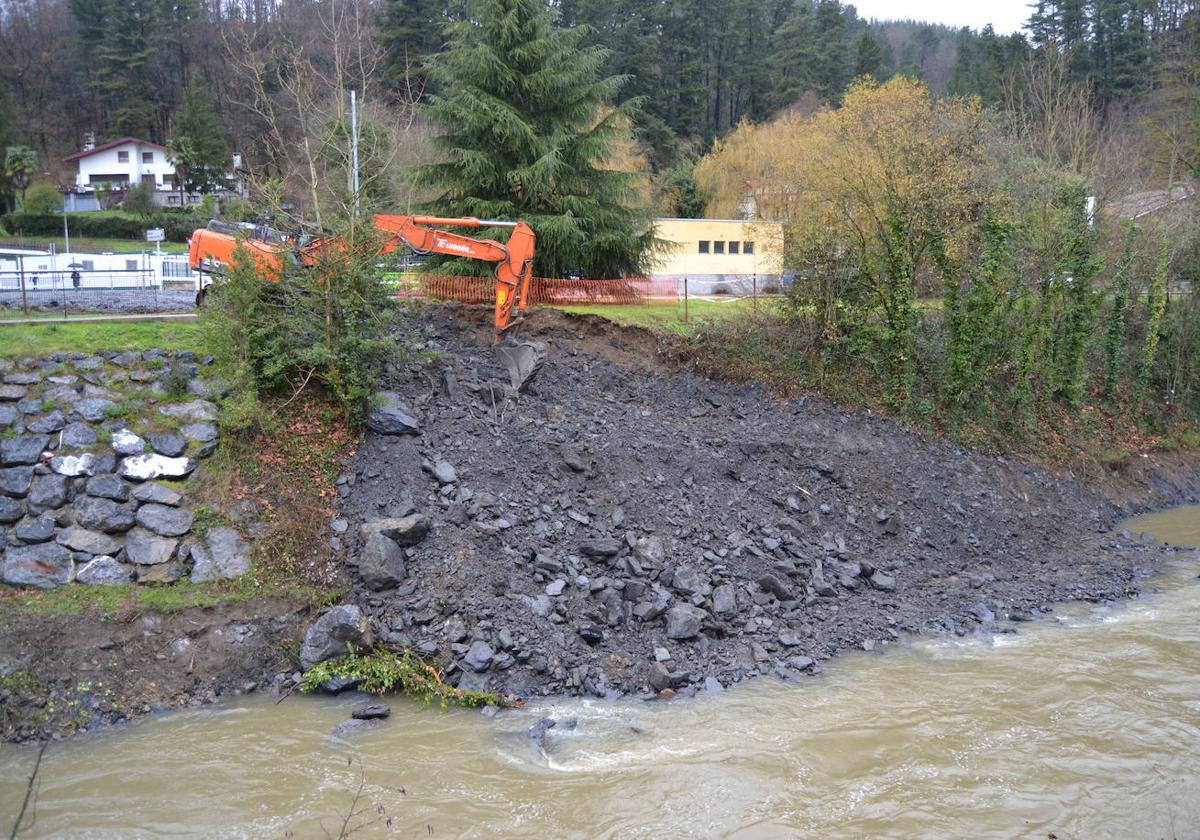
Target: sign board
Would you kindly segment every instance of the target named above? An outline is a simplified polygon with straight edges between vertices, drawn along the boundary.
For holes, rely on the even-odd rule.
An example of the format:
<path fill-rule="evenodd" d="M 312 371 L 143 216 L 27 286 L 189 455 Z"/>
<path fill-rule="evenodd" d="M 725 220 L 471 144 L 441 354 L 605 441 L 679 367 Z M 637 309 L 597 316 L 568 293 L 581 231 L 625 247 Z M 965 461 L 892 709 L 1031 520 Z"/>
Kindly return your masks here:
<path fill-rule="evenodd" d="M 160 228 L 146 230 L 146 240 L 149 242 L 161 242 L 165 240 L 164 229 Z"/>

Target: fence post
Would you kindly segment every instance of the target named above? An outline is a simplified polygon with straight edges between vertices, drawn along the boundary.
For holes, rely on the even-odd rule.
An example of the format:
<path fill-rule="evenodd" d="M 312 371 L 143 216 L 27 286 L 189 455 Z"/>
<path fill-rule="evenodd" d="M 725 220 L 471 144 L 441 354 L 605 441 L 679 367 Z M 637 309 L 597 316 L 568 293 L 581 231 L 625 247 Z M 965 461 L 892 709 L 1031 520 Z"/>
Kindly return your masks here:
<path fill-rule="evenodd" d="M 689 323 L 688 297 L 688 277 L 685 273 L 684 278 L 684 323 Z"/>
<path fill-rule="evenodd" d="M 752 306 L 754 311 L 757 312 L 757 274 L 755 270 L 752 276 Z"/>
<path fill-rule="evenodd" d="M 28 315 L 28 307 L 26 293 L 26 289 L 24 269 L 24 256 L 19 254 L 17 259 L 18 265 L 19 283 L 20 287 L 23 313 Z"/>

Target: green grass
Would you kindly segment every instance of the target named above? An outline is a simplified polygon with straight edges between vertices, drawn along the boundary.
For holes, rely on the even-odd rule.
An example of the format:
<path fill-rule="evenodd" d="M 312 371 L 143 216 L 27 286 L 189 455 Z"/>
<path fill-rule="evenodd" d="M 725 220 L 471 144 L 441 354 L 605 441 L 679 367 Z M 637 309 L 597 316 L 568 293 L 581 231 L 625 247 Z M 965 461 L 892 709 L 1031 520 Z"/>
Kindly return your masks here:
<path fill-rule="evenodd" d="M 108 617 L 124 611 L 147 612 L 168 614 L 194 607 L 208 608 L 245 602 L 264 597 L 287 597 L 315 605 L 325 605 L 341 596 L 340 590 L 323 589 L 286 583 L 262 583 L 252 574 L 234 580 L 200 584 L 183 582 L 167 585 L 141 585 L 133 584 L 98 586 L 72 585 L 41 591 L 21 591 L 0 599 L 0 610 L 11 608 L 38 615 L 59 617 L 95 613 Z"/>
<path fill-rule="evenodd" d="M 135 321 L 131 322 L 89 322 L 37 325 L 0 326 L 0 357 L 15 357 L 63 352 L 141 351 L 156 347 L 166 349 L 202 351 L 199 324 L 194 321 Z"/>
<path fill-rule="evenodd" d="M 154 244 L 141 240 L 78 237 L 72 236 L 70 240 L 70 248 L 73 253 L 140 253 L 145 251 L 154 252 Z M 0 237 L 0 247 L 18 247 L 44 249 L 49 250 L 51 243 L 57 253 L 64 253 L 67 245 L 62 237 L 11 237 Z M 183 243 L 161 242 L 161 252 L 171 254 L 185 254 L 188 246 Z"/>
<path fill-rule="evenodd" d="M 760 298 L 756 301 L 749 298 L 697 299 L 688 300 L 687 311 L 688 321 L 684 320 L 685 308 L 682 301 L 636 305 L 594 304 L 564 306 L 556 307 L 570 313 L 598 315 L 623 326 L 635 326 L 657 331 L 664 331 L 686 336 L 705 324 L 720 319 L 754 312 L 756 306 L 762 311 L 767 311 L 776 305 L 774 299 Z"/>

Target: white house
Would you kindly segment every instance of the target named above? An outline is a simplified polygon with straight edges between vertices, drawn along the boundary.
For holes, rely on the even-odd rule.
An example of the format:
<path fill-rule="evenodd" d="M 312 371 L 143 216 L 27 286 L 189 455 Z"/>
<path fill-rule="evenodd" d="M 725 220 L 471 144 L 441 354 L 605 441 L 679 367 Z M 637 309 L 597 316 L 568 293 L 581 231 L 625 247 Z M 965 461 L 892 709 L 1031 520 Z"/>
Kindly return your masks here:
<path fill-rule="evenodd" d="M 138 183 L 147 182 L 153 188 L 155 203 L 162 206 L 179 206 L 182 202 L 193 205 L 201 203 L 202 197 L 195 193 L 180 194 L 173 163 L 169 159 L 166 147 L 133 137 L 127 137 L 97 146 L 88 141 L 82 151 L 64 158 L 64 162 L 76 164 L 74 190 L 66 195 L 67 210 L 91 210 L 100 209 L 95 193 L 96 188 L 105 184 L 115 190 L 124 190 Z M 246 193 L 244 174 L 241 167 L 240 155 L 234 155 L 230 182 L 237 185 L 236 194 L 244 197 Z"/>

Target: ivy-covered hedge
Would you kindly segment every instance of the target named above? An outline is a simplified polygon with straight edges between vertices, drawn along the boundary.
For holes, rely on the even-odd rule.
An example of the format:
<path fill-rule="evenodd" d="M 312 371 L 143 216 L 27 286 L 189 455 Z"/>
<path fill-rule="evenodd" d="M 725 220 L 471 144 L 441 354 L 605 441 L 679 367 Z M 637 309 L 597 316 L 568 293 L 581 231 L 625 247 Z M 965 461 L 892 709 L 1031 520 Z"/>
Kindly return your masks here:
<path fill-rule="evenodd" d="M 184 243 L 195 229 L 206 224 L 208 219 L 200 214 L 177 211 L 163 211 L 144 219 L 133 218 L 103 214 L 68 214 L 68 230 L 72 236 L 115 239 L 144 240 L 147 228 L 162 228 L 167 241 Z M 30 214 L 17 212 L 4 216 L 0 222 L 10 235 L 20 237 L 60 236 L 63 229 L 63 216 L 56 214 Z"/>

